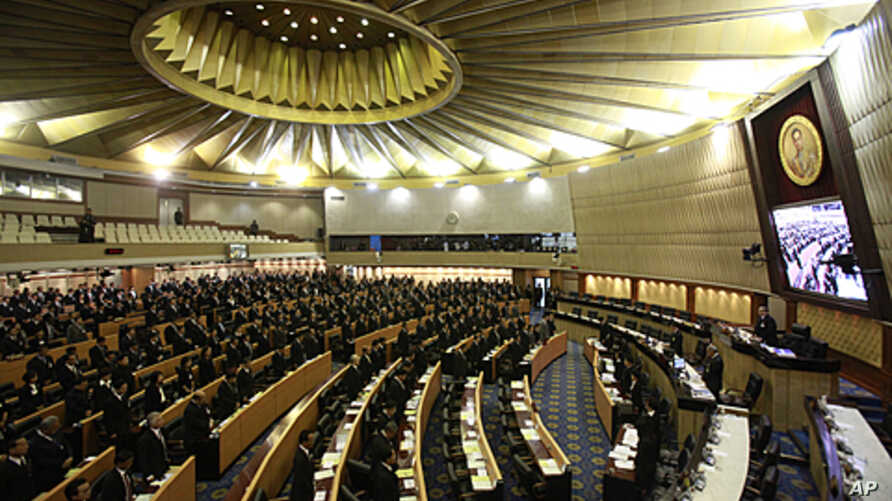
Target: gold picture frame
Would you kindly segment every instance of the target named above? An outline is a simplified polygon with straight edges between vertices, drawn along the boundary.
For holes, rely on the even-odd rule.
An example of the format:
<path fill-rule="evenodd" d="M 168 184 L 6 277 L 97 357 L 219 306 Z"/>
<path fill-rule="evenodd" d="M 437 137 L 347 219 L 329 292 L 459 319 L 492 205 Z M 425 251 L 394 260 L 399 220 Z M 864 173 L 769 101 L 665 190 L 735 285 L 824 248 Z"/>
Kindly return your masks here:
<path fill-rule="evenodd" d="M 808 186 L 816 182 L 821 173 L 823 165 L 823 145 L 820 133 L 811 120 L 802 115 L 795 115 L 790 117 L 783 123 L 778 139 L 778 147 L 780 160 L 787 177 L 798 186 Z"/>

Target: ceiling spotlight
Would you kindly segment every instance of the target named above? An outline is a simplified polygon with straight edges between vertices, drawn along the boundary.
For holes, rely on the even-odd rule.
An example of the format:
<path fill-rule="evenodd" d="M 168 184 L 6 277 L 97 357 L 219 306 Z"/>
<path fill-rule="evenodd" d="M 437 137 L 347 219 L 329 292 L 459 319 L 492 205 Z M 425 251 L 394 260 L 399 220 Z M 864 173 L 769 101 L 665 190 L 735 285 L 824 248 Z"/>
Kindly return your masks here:
<path fill-rule="evenodd" d="M 261 22 L 262 25 L 266 27 L 268 27 L 270 24 L 269 20 L 265 19 L 264 18 Z"/>
<path fill-rule="evenodd" d="M 318 24 L 318 18 L 316 16 L 312 16 L 310 19 L 310 22 L 313 24 Z"/>
<path fill-rule="evenodd" d="M 362 18 L 361 21 L 360 21 L 363 26 L 368 26 L 369 24 L 369 20 L 366 18 Z"/>
<path fill-rule="evenodd" d="M 292 21 L 290 24 L 290 25 L 292 29 L 296 29 L 300 26 L 299 25 L 297 21 Z"/>
<path fill-rule="evenodd" d="M 329 32 L 332 34 L 336 34 L 338 30 L 337 29 L 335 26 L 333 26 L 329 28 Z"/>
<path fill-rule="evenodd" d="M 283 42 L 288 42 L 288 37 L 283 35 L 283 36 L 280 37 L 280 40 Z"/>
<path fill-rule="evenodd" d="M 344 21 L 344 17 L 342 16 L 338 16 L 337 15 L 336 20 L 339 23 L 343 23 Z"/>
<path fill-rule="evenodd" d="M 668 146 L 662 146 L 664 147 L 660 147 L 657 151 L 657 153 L 663 153 L 669 151 L 670 147 Z"/>
<path fill-rule="evenodd" d="M 436 182 L 434 185 L 434 187 L 440 189 L 438 188 L 442 188 L 446 185 L 442 182 Z"/>
<path fill-rule="evenodd" d="M 283 9 L 284 16 L 285 14 L 286 16 L 291 15 L 291 11 L 289 7 L 288 9 L 287 7 Z"/>
<path fill-rule="evenodd" d="M 264 6 L 263 4 L 259 3 L 257 4 L 256 5 L 256 9 L 259 11 L 263 11 L 265 7 Z"/>
<path fill-rule="evenodd" d="M 357 32 L 356 34 L 356 38 L 361 39 L 363 39 L 364 38 L 364 34 L 361 32 Z"/>
<path fill-rule="evenodd" d="M 515 178 L 513 177 L 507 177 L 504 182 L 507 183 L 513 183 L 515 182 Z"/>
<path fill-rule="evenodd" d="M 373 191 L 378 189 L 378 187 L 377 183 L 369 183 L 367 184 L 367 188 L 369 191 Z"/>
<path fill-rule="evenodd" d="M 153 172 L 154 177 L 159 181 L 162 181 L 168 178 L 170 175 L 169 171 L 168 171 L 164 169 L 158 169 Z"/>
<path fill-rule="evenodd" d="M 315 34 L 311 34 L 310 36 L 310 40 L 312 41 L 316 41 L 318 40 L 318 36 Z"/>
<path fill-rule="evenodd" d="M 343 50 L 347 48 L 346 44 L 342 43 L 340 43 L 339 46 L 339 48 Z"/>
<path fill-rule="evenodd" d="M 388 32 L 387 36 L 389 37 L 387 38 L 395 38 L 395 36 L 396 36 L 394 32 Z"/>
<path fill-rule="evenodd" d="M 256 188 L 258 187 L 258 183 L 257 182 L 252 180 L 249 184 L 251 188 Z"/>
<path fill-rule="evenodd" d="M 234 12 L 230 9 L 226 9 L 224 12 L 225 15 L 228 16 L 233 16 L 234 14 Z"/>
<path fill-rule="evenodd" d="M 580 173 L 584 173 L 588 171 L 591 168 L 587 165 L 583 165 L 583 166 L 578 167 L 577 171 Z"/>

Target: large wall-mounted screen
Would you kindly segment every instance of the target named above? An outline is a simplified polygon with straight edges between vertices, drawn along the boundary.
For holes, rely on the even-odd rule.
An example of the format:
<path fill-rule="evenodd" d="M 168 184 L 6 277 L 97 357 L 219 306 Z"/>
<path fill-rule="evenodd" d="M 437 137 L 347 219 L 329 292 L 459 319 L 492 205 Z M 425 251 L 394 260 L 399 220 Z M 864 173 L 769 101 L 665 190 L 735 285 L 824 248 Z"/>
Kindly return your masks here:
<path fill-rule="evenodd" d="M 243 260 L 248 258 L 248 246 L 245 244 L 229 244 L 227 254 L 229 259 L 234 260 Z"/>
<path fill-rule="evenodd" d="M 840 200 L 824 200 L 800 205 L 775 208 L 772 212 L 785 274 L 790 288 L 853 300 L 867 301 L 867 295 L 862 276 L 857 266 L 850 268 L 829 264 L 836 256 L 853 254 L 852 239 L 844 207 Z"/>

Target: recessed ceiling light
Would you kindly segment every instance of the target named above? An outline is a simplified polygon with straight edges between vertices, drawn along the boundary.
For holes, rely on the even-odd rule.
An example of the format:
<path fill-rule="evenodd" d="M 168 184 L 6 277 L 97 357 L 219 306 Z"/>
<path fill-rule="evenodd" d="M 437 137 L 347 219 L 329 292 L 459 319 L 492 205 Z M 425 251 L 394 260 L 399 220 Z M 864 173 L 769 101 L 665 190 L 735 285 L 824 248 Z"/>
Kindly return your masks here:
<path fill-rule="evenodd" d="M 234 14 L 234 12 L 230 9 L 226 9 L 224 12 L 225 15 L 229 16 L 233 16 Z"/>
<path fill-rule="evenodd" d="M 368 26 L 369 24 L 369 20 L 366 18 L 362 18 L 361 20 L 361 24 L 364 26 Z"/>
<path fill-rule="evenodd" d="M 362 32 L 358 32 L 356 35 L 356 38 L 361 39 L 365 38 L 364 37 L 364 34 Z"/>
<path fill-rule="evenodd" d="M 505 179 L 505 183 L 513 183 L 515 182 L 515 178 L 513 177 L 509 177 Z"/>
<path fill-rule="evenodd" d="M 442 182 L 436 182 L 434 185 L 434 187 L 440 189 L 438 188 L 443 188 L 445 184 Z"/>
<path fill-rule="evenodd" d="M 315 34 L 311 34 L 310 36 L 310 40 L 312 41 L 316 41 L 318 40 L 318 36 Z"/>
<path fill-rule="evenodd" d="M 336 34 L 338 30 L 337 29 L 335 26 L 331 26 L 329 29 L 329 32 L 332 34 Z"/>
<path fill-rule="evenodd" d="M 367 189 L 371 191 L 377 190 L 378 188 L 378 187 L 377 183 L 371 183 L 367 184 Z"/>
<path fill-rule="evenodd" d="M 170 177 L 170 172 L 164 169 L 159 169 L 155 171 L 154 171 L 153 175 L 157 180 L 162 181 Z"/>
<path fill-rule="evenodd" d="M 287 7 L 283 9 L 284 16 L 285 15 L 291 15 L 291 11 L 289 7 L 288 9 Z"/>
<path fill-rule="evenodd" d="M 394 32 L 388 32 L 387 36 L 389 37 L 387 38 L 395 38 L 395 36 L 396 36 Z"/>
<path fill-rule="evenodd" d="M 257 182 L 252 180 L 249 184 L 250 184 L 250 187 L 255 188 L 259 187 Z"/>
<path fill-rule="evenodd" d="M 265 8 L 263 4 L 259 3 L 257 5 L 256 3 L 256 8 L 258 11 L 262 11 Z"/>
<path fill-rule="evenodd" d="M 265 26 L 269 26 L 270 24 L 269 20 L 265 19 L 264 18 L 261 22 L 262 25 Z"/>
<path fill-rule="evenodd" d="M 296 21 L 292 21 L 290 24 L 291 28 L 296 29 L 299 27 L 299 23 Z"/>
<path fill-rule="evenodd" d="M 283 35 L 283 36 L 280 37 L 280 40 L 283 42 L 288 42 L 288 37 Z"/>
<path fill-rule="evenodd" d="M 340 43 L 339 46 L 340 50 L 341 48 L 342 50 L 347 48 L 346 44 L 342 43 Z"/>
<path fill-rule="evenodd" d="M 664 147 L 660 147 L 657 151 L 659 153 L 663 153 L 667 151 L 669 151 L 670 147 L 668 146 L 662 146 Z"/>
<path fill-rule="evenodd" d="M 578 167 L 577 171 L 581 173 L 583 173 L 587 172 L 590 168 L 588 165 L 585 165 Z"/>
<path fill-rule="evenodd" d="M 313 24 L 318 24 L 318 18 L 314 16 L 313 15 L 310 19 L 310 22 Z"/>
<path fill-rule="evenodd" d="M 344 17 L 342 16 L 337 16 L 336 21 L 339 23 L 343 23 L 344 21 Z"/>

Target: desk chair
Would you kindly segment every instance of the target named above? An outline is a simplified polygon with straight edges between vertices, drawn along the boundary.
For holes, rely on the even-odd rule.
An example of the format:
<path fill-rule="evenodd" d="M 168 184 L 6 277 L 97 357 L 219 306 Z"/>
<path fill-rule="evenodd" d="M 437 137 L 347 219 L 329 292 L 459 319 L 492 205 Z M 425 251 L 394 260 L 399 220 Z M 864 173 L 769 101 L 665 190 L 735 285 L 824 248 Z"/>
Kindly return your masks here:
<path fill-rule="evenodd" d="M 745 390 L 744 391 L 732 389 L 727 390 L 720 395 L 720 399 L 724 404 L 747 408 L 748 410 L 752 409 L 759 397 L 763 388 L 764 380 L 758 373 L 750 373 Z"/>
<path fill-rule="evenodd" d="M 749 463 L 749 470 L 747 476 L 747 483 L 754 482 L 758 479 L 762 478 L 768 468 L 776 466 L 780 455 L 780 446 L 778 441 L 771 441 L 765 450 L 760 460 L 751 459 Z"/>
<path fill-rule="evenodd" d="M 371 466 L 364 462 L 353 459 L 347 459 L 347 467 L 351 486 L 356 490 L 356 494 L 350 493 L 359 499 L 368 492 L 371 485 Z"/>
<path fill-rule="evenodd" d="M 527 497 L 534 499 L 545 499 L 547 489 L 545 481 L 541 474 L 536 470 L 523 458 L 513 453 L 511 457 L 515 475 L 522 490 L 526 491 Z"/>
<path fill-rule="evenodd" d="M 475 496 L 470 481 L 470 476 L 469 471 L 456 469 L 452 462 L 447 462 L 447 474 L 450 482 L 450 486 L 454 497 L 458 499 L 474 499 Z"/>
<path fill-rule="evenodd" d="M 766 415 L 762 415 L 757 420 L 755 424 L 751 428 L 751 448 L 750 457 L 757 460 L 762 458 L 763 454 L 769 443 L 772 435 L 773 427 L 770 418 Z"/>
<path fill-rule="evenodd" d="M 770 501 L 774 500 L 777 492 L 777 487 L 779 474 L 776 466 L 768 467 L 765 472 L 755 485 L 746 485 L 743 495 L 740 499 L 747 500 L 761 499 L 765 501 Z"/>

